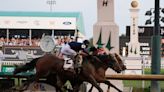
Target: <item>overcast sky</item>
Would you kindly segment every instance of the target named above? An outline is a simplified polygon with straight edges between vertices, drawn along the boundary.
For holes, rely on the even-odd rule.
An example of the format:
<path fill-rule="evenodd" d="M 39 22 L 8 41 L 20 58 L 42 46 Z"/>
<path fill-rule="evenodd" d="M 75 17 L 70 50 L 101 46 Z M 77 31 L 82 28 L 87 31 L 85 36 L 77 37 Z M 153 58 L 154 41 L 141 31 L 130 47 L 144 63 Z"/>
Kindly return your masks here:
<path fill-rule="evenodd" d="M 55 0 L 56 2 L 56 3 L 53 7 L 53 12 L 74 12 L 82 12 L 84 20 L 84 25 L 87 38 L 91 38 L 93 35 L 93 24 L 96 23 L 97 19 L 97 0 Z M 47 3 L 47 0 L 0 0 L 0 11 L 33 11 L 48 12 L 50 11 L 50 7 Z M 129 10 L 130 8 L 130 4 L 132 0 L 114 0 L 115 4 L 115 21 L 116 23 L 119 27 L 119 31 L 120 35 L 123 34 L 125 34 L 125 29 L 126 25 L 130 25 L 130 14 Z M 146 19 L 150 18 L 145 16 L 145 12 L 151 8 L 155 7 L 154 6 L 154 1 L 156 0 L 139 0 L 140 4 L 139 19 L 139 25 L 144 25 L 146 20 Z M 160 0 L 160 3 L 161 7 L 164 7 L 164 0 Z M 164 24 L 164 23 L 162 24 L 163 26 Z"/>

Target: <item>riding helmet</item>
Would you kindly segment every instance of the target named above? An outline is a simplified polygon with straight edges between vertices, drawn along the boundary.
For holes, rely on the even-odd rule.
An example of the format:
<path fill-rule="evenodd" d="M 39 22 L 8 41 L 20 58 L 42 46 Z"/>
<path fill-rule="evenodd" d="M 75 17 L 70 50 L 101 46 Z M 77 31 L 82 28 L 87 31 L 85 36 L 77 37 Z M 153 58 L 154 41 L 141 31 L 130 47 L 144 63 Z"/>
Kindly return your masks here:
<path fill-rule="evenodd" d="M 87 46 L 85 47 L 88 47 L 90 43 L 89 40 L 85 40 L 84 39 L 83 44 Z"/>

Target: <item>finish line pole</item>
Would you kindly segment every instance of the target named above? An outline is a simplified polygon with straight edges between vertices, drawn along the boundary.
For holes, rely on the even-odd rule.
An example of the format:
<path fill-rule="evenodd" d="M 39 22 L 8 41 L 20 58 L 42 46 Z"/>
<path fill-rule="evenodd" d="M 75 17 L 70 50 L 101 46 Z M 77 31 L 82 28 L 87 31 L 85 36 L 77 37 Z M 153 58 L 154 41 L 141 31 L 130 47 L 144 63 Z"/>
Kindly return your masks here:
<path fill-rule="evenodd" d="M 159 5 L 159 0 L 154 0 L 155 4 L 155 17 L 154 21 L 155 19 L 154 28 L 154 32 L 152 38 L 152 53 L 151 51 L 152 55 L 152 59 L 151 62 L 152 60 L 151 67 L 151 73 L 155 75 L 160 74 L 161 62 L 161 40 L 160 31 L 159 16 L 159 8 L 160 10 Z M 155 80 L 152 80 L 151 83 L 151 90 L 149 91 L 154 92 L 161 92 L 160 90 L 160 86 L 159 81 Z"/>

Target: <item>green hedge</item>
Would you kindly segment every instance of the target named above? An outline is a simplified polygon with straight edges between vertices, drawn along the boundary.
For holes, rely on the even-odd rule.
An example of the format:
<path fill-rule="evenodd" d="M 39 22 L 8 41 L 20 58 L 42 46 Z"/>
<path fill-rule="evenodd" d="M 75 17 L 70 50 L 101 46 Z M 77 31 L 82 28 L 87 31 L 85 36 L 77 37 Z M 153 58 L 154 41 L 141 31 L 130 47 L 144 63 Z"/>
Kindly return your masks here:
<path fill-rule="evenodd" d="M 141 80 L 124 80 L 123 82 L 125 87 L 133 87 L 133 92 L 150 92 L 150 89 L 151 81 L 144 81 L 144 83 L 145 84 L 144 87 L 146 88 L 142 89 L 142 83 L 143 81 Z M 164 81 L 158 81 L 160 82 L 161 92 L 164 92 Z M 145 74 L 151 74 L 151 69 L 149 68 L 145 68 Z M 160 74 L 164 74 L 164 69 L 161 69 Z"/>
<path fill-rule="evenodd" d="M 143 69 L 145 70 L 145 74 L 151 74 L 151 70 L 152 69 L 148 68 Z M 161 69 L 160 74 L 164 74 L 164 69 Z"/>

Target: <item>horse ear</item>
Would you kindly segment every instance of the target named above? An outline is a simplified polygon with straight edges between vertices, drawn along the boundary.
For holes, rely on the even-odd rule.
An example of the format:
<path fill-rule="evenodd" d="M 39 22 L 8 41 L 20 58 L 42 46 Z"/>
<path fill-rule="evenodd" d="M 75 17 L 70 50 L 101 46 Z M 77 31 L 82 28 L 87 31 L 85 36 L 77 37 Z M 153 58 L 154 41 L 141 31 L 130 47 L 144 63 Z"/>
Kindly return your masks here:
<path fill-rule="evenodd" d="M 116 53 L 114 53 L 115 56 L 120 56 Z"/>

